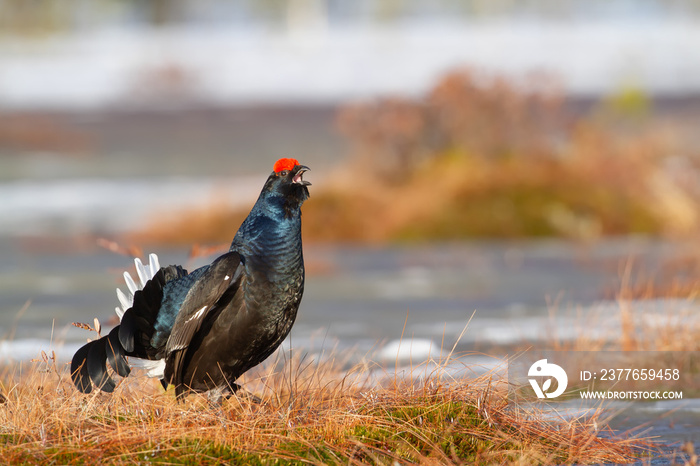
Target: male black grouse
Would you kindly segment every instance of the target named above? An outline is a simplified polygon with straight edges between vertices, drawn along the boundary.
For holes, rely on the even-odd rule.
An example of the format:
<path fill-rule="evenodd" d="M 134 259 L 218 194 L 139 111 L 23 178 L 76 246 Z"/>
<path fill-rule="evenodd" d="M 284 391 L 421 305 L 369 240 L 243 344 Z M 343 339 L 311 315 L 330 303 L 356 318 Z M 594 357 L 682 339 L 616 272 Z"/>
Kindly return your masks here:
<path fill-rule="evenodd" d="M 122 322 L 106 336 L 86 344 L 77 351 L 72 360 L 71 371 L 74 384 L 83 393 L 91 392 L 93 383 L 103 391 L 112 392 L 116 385 L 107 370 L 106 361 L 119 376 L 126 377 L 131 371 L 130 365 L 148 368 L 148 376 L 159 377 L 163 386 L 174 385 L 178 398 L 188 393 L 215 390 L 225 394 L 237 390 L 236 379 L 271 355 L 288 335 L 294 322 L 303 293 L 305 276 L 301 235 L 301 205 L 309 197 L 308 184 L 301 176 L 309 169 L 296 160 L 285 158 L 277 161 L 256 203 L 234 237 L 229 251 L 207 265 L 189 273 L 180 266 L 159 267 L 156 255 L 151 255 L 148 267 L 136 260 L 140 286 L 125 272 L 129 295 L 116 290 L 123 309 L 116 308 Z"/>

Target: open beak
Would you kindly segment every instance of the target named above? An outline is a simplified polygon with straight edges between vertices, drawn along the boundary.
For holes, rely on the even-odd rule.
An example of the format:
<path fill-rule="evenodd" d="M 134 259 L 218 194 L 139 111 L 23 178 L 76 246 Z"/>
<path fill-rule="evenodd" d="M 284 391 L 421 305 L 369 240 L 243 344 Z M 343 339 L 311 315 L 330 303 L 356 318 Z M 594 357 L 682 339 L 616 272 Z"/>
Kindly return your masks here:
<path fill-rule="evenodd" d="M 297 165 L 295 168 L 296 173 L 295 174 L 293 178 L 292 182 L 296 184 L 300 184 L 304 186 L 308 186 L 312 184 L 311 183 L 305 180 L 303 180 L 303 176 L 304 172 L 311 170 L 306 166 L 301 165 Z"/>

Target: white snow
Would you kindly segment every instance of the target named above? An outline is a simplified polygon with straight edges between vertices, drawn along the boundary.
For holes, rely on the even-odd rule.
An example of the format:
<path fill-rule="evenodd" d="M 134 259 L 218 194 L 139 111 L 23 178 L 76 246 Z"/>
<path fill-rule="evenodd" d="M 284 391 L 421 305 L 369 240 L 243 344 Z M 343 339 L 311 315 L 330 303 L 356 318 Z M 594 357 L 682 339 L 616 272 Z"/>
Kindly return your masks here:
<path fill-rule="evenodd" d="M 171 218 L 179 211 L 210 205 L 215 196 L 225 195 L 231 208 L 253 203 L 259 192 L 260 176 L 251 176 L 233 180 L 189 177 L 135 178 L 120 179 L 90 178 L 32 180 L 28 179 L 0 183 L 0 217 L 6 220 L 0 224 L 0 234 L 18 234 L 50 232 L 57 233 L 72 233 L 84 231 L 111 231 L 122 232 L 147 225 L 154 215 L 158 218 Z"/>
<path fill-rule="evenodd" d="M 292 102 L 330 102 L 388 94 L 415 94 L 427 90 L 444 71 L 465 66 L 519 76 L 532 72 L 548 71 L 560 77 L 564 88 L 574 93 L 596 94 L 609 92 L 625 85 L 637 85 L 651 92 L 700 92 L 700 25 L 698 20 L 670 17 L 661 19 L 587 21 L 579 20 L 500 20 L 421 22 L 380 25 L 354 24 L 311 30 L 301 34 L 284 30 L 232 27 L 92 30 L 28 42 L 9 39 L 0 40 L 0 106 L 80 108 L 114 105 L 143 105 L 198 101 L 221 103 Z"/>
<path fill-rule="evenodd" d="M 380 360 L 401 360 L 399 361 L 411 360 L 419 362 L 429 359 L 434 356 L 437 357 L 440 353 L 440 349 L 439 345 L 429 339 L 415 338 L 409 338 L 401 340 L 394 340 L 389 342 L 381 348 L 378 354 Z"/>

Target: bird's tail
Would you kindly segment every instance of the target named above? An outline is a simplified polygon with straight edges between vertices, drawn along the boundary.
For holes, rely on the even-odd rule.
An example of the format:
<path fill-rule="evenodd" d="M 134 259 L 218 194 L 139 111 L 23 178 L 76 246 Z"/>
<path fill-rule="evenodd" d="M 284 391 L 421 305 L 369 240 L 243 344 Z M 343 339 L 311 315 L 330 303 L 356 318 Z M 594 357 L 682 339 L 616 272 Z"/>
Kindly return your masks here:
<path fill-rule="evenodd" d="M 150 340 L 154 331 L 153 327 L 163 295 L 163 288 L 167 282 L 186 274 L 185 270 L 178 266 L 160 267 L 157 256 L 151 253 L 148 265 L 144 265 L 139 258 L 135 259 L 138 281 L 134 280 L 128 272 L 123 272 L 127 288 L 127 294 L 117 288 L 117 295 L 120 305 L 115 310 L 121 322 L 106 336 L 86 344 L 75 353 L 71 363 L 71 373 L 74 384 L 82 393 L 91 393 L 93 383 L 103 391 L 112 392 L 116 386 L 107 369 L 107 362 L 115 374 L 124 377 L 129 376 L 132 367 L 140 367 L 146 370 L 146 376 L 163 378 L 164 360 L 159 359 L 155 349 L 150 346 Z"/>

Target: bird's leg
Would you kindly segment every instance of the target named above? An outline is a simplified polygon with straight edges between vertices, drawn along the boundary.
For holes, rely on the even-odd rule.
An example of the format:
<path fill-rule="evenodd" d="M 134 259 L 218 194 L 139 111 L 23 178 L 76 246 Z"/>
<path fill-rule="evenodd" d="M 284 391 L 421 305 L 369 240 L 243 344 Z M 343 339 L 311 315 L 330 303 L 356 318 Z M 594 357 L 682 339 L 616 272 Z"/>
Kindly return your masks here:
<path fill-rule="evenodd" d="M 228 398 L 229 395 L 227 395 L 228 389 L 227 387 L 217 387 L 212 389 L 207 392 L 207 397 L 210 404 L 215 405 L 221 407 L 224 399 Z"/>
<path fill-rule="evenodd" d="M 241 390 L 238 394 L 239 397 L 243 397 L 247 398 L 254 403 L 259 405 L 263 404 L 263 400 L 261 398 L 246 390 Z"/>
<path fill-rule="evenodd" d="M 228 386 L 225 387 L 222 394 L 225 399 L 229 399 L 235 395 L 240 398 L 246 398 L 253 402 L 257 404 L 262 404 L 262 399 L 253 394 L 247 390 L 243 389 L 240 385 L 233 382 L 230 382 Z"/>
<path fill-rule="evenodd" d="M 241 386 L 235 383 L 224 386 L 220 386 L 212 389 L 207 392 L 208 401 L 213 404 L 222 405 L 224 401 L 229 399 L 235 395 L 239 396 L 243 396 L 257 402 L 261 401 L 261 400 L 242 388 Z"/>

